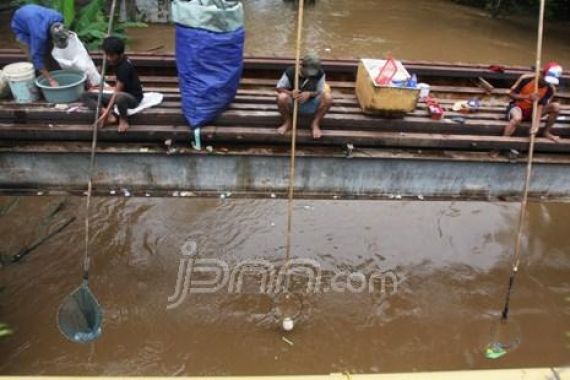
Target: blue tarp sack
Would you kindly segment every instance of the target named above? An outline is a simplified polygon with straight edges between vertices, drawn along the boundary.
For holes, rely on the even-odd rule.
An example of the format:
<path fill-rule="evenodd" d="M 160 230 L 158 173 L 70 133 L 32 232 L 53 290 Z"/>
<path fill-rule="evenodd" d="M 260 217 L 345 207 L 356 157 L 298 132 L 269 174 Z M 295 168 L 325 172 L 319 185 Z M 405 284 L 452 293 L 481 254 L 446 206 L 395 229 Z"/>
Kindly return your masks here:
<path fill-rule="evenodd" d="M 243 22 L 244 18 L 243 5 L 240 1 L 217 0 L 192 0 L 188 1 L 174 0 L 172 4 L 172 15 L 176 28 L 176 58 L 182 102 L 182 107 L 186 120 L 193 129 L 199 128 L 212 121 L 227 108 L 236 95 L 243 68 L 243 55 L 245 36 Z"/>

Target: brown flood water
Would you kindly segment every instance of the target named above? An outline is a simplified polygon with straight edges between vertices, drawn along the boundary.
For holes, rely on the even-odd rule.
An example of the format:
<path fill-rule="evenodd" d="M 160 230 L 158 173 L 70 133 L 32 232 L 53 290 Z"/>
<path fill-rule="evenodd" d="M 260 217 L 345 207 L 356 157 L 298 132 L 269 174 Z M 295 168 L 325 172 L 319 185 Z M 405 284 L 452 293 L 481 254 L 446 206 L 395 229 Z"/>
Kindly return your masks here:
<path fill-rule="evenodd" d="M 176 308 L 166 310 L 176 284 L 182 245 L 191 239 L 197 243 L 199 258 L 223 259 L 230 268 L 247 259 L 265 259 L 277 265 L 282 262 L 287 203 L 277 200 L 162 199 L 106 198 L 95 200 L 93 249 L 95 256 L 91 279 L 92 288 L 104 307 L 105 318 L 103 338 L 87 347 L 68 342 L 59 334 L 54 317 L 63 297 L 80 284 L 80 258 L 82 253 L 83 225 L 79 219 L 20 263 L 0 268 L 0 285 L 7 287 L 0 295 L 0 320 L 14 326 L 15 335 L 0 341 L 0 374 L 208 375 L 313 374 L 348 371 L 354 373 L 570 365 L 570 353 L 564 335 L 570 328 L 570 306 L 564 299 L 570 295 L 570 238 L 567 226 L 570 204 L 534 204 L 530 205 L 529 239 L 524 242 L 523 263 L 512 302 L 512 317 L 522 330 L 522 345 L 500 361 L 484 360 L 480 349 L 488 339 L 491 322 L 498 316 L 505 292 L 518 205 L 513 203 L 296 201 L 293 255 L 317 261 L 325 270 L 354 272 L 391 271 L 400 279 L 397 291 L 350 293 L 328 292 L 306 295 L 304 312 L 295 330 L 287 336 L 295 346 L 282 342 L 283 334 L 269 316 L 270 298 L 255 291 L 258 282 L 255 277 L 246 277 L 244 294 L 229 294 L 227 287 L 212 294 L 191 294 Z M 24 197 L 19 199 L 4 197 L 0 199 L 0 246 L 4 255 L 14 254 L 72 215 L 82 216 L 83 198 Z M 64 200 L 65 208 L 50 218 L 46 217 Z"/>
<path fill-rule="evenodd" d="M 304 48 L 318 51 L 323 58 L 383 57 L 390 52 L 401 59 L 474 63 L 522 65 L 530 66 L 534 63 L 536 47 L 536 20 L 525 19 L 507 20 L 493 19 L 480 10 L 454 4 L 447 0 L 360 0 L 356 1 L 338 0 L 317 0 L 317 6 L 306 8 L 304 30 Z M 246 54 L 258 56 L 293 56 L 296 37 L 297 12 L 294 3 L 288 5 L 281 0 L 250 0 L 245 2 L 247 38 L 246 43 Z M 145 50 L 163 46 L 154 52 L 172 52 L 174 48 L 173 26 L 153 26 L 151 30 L 137 29 L 130 31 L 134 38 L 130 45 L 133 50 Z M 570 24 L 548 24 L 545 33 L 544 60 L 556 60 L 570 68 L 570 48 L 567 37 Z"/>
<path fill-rule="evenodd" d="M 304 33 L 305 48 L 318 51 L 324 58 L 383 57 L 390 52 L 401 59 L 475 63 L 521 65 L 531 66 L 534 62 L 536 43 L 536 20 L 527 18 L 507 19 L 493 19 L 480 10 L 455 4 L 448 0 L 360 0 L 356 1 L 338 0 L 317 0 L 317 5 L 306 9 Z M 282 0 L 249 0 L 245 2 L 247 38 L 246 43 L 246 54 L 258 56 L 294 56 L 297 12 L 294 3 L 286 3 Z M 151 51 L 155 53 L 174 52 L 174 26 L 154 25 L 148 28 L 130 30 L 131 40 L 129 48 L 135 51 Z M 555 60 L 570 68 L 570 49 L 567 38 L 570 24 L 554 24 L 550 22 L 546 25 L 544 45 L 544 60 Z M 0 47 L 17 47 L 10 32 L 8 11 L 0 14 Z"/>

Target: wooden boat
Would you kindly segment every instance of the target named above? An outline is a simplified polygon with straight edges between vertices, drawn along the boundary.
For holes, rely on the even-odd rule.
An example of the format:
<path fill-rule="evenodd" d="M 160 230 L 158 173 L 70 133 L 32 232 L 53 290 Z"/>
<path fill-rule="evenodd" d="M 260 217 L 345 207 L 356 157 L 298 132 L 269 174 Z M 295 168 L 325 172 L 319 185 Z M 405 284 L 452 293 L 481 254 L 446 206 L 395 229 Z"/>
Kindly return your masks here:
<path fill-rule="evenodd" d="M 523 152 L 527 149 L 529 125 L 522 125 L 515 137 L 505 138 L 501 136 L 505 123 L 504 115 L 507 102 L 507 89 L 519 75 L 530 68 L 508 67 L 503 74 L 494 72 L 482 65 L 455 65 L 443 63 L 406 62 L 406 67 L 423 81 L 432 84 L 431 91 L 447 109 L 456 101 L 477 97 L 483 101 L 478 113 L 462 114 L 447 110 L 444 120 L 431 120 L 425 104 L 420 103 L 415 111 L 399 119 L 366 115 L 361 112 L 354 91 L 356 61 L 323 61 L 333 91 L 334 105 L 322 124 L 323 139 L 316 141 L 311 138 L 306 121 L 302 122 L 299 134 L 300 155 L 310 156 L 318 152 L 319 157 L 357 157 L 365 149 L 369 157 L 382 157 L 386 154 L 411 154 L 408 158 L 416 160 L 424 155 L 462 161 L 475 156 L 480 162 L 524 162 L 524 157 L 490 159 L 488 152 L 494 150 Z M 241 87 L 231 107 L 201 132 L 204 145 L 213 145 L 215 154 L 232 155 L 252 154 L 285 158 L 291 136 L 279 136 L 275 130 L 281 121 L 275 102 L 274 86 L 283 69 L 293 62 L 288 58 L 247 58 Z M 164 103 L 132 117 L 131 128 L 127 134 L 120 134 L 113 128 L 102 129 L 99 134 L 100 145 L 117 153 L 123 149 L 130 153 L 134 145 L 155 153 L 165 153 L 164 142 L 178 144 L 178 153 L 193 154 L 188 148 L 191 136 L 180 109 L 180 99 L 173 55 L 130 54 L 130 58 L 139 69 L 145 91 L 158 91 L 165 95 Z M 66 112 L 53 104 L 41 103 L 21 105 L 6 100 L 0 104 L 0 165 L 14 169 L 1 159 L 17 152 L 63 152 L 69 149 L 84 152 L 84 147 L 91 139 L 92 113 L 87 111 Z M 554 143 L 544 138 L 537 138 L 536 152 L 549 163 L 570 161 L 570 138 Z M 570 92 L 562 91 L 556 95 L 563 109 L 554 132 L 563 137 L 570 137 Z M 17 50 L 0 51 L 0 66 L 24 58 Z M 509 189 L 498 191 L 502 196 L 517 194 L 518 177 Z M 480 76 L 497 87 L 491 91 L 477 86 Z M 0 178 L 0 187 L 6 188 L 12 186 L 10 175 Z M 447 194 L 465 194 L 466 188 L 457 188 Z M 167 183 L 158 187 L 173 189 L 179 185 Z M 325 191 L 326 184 L 320 189 L 307 189 L 307 193 Z M 570 78 L 564 76 L 562 89 Z M 570 193 L 570 186 L 560 194 Z M 549 184 L 548 189 L 547 194 L 554 193 Z M 259 191 L 254 185 L 249 191 Z M 78 188 L 82 181 L 76 180 Z"/>

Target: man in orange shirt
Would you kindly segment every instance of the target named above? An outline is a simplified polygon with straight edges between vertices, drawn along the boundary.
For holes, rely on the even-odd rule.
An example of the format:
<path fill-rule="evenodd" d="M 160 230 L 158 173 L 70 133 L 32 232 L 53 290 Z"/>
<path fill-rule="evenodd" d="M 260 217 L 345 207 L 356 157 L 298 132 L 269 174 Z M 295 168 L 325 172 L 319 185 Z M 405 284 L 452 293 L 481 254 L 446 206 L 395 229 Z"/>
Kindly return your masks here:
<path fill-rule="evenodd" d="M 560 111 L 560 105 L 552 100 L 555 94 L 555 86 L 559 84 L 559 79 L 562 73 L 562 67 L 556 63 L 552 62 L 545 65 L 540 77 L 538 93 L 535 93 L 535 79 L 534 75 L 528 74 L 522 75 L 511 89 L 509 94 L 512 100 L 507 109 L 507 118 L 509 122 L 505 128 L 503 136 L 511 136 L 519 125 L 524 121 L 531 121 L 533 113 L 533 102 L 538 99 L 538 111 L 540 116 L 548 115 L 544 133 L 544 136 L 557 143 L 561 138 L 551 133 Z"/>

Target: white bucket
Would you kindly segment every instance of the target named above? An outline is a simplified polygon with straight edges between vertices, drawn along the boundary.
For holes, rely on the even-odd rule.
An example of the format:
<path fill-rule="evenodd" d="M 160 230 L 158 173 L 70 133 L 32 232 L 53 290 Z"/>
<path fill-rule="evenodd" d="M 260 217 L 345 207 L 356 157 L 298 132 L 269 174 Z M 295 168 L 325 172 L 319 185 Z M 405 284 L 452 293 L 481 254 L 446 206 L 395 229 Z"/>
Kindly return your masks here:
<path fill-rule="evenodd" d="M 0 70 L 0 99 L 3 99 L 9 96 L 10 92 L 9 82 L 8 81 L 3 74 L 2 70 Z"/>
<path fill-rule="evenodd" d="M 9 83 L 11 91 L 15 99 L 19 103 L 28 103 L 36 101 L 39 99 L 39 92 L 35 84 L 35 70 L 33 64 L 26 62 L 21 62 L 4 66 L 3 73 Z"/>
<path fill-rule="evenodd" d="M 429 98 L 430 90 L 430 85 L 425 83 L 419 83 L 417 87 L 420 89 L 420 99 L 426 99 L 428 96 Z"/>

